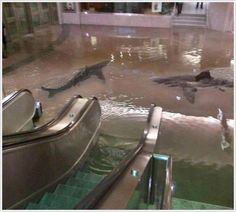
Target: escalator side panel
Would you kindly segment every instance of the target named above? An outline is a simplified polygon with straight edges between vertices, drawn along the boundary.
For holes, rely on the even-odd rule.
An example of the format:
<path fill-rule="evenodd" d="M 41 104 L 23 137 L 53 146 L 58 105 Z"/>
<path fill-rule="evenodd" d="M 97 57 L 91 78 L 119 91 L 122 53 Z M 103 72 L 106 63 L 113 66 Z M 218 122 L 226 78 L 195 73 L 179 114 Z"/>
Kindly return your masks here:
<path fill-rule="evenodd" d="M 27 127 L 29 129 L 33 127 L 33 124 L 32 119 L 34 115 L 35 111 L 35 100 L 31 93 L 30 92 L 22 91 L 13 99 L 7 104 L 3 107 L 3 111 L 2 115 L 3 119 L 3 125 L 2 129 L 3 135 L 14 133 L 19 131 Z"/>
<path fill-rule="evenodd" d="M 93 101 L 79 121 L 65 133 L 55 138 L 54 137 L 19 147 L 12 150 L 3 152 L 3 208 L 16 208 L 32 198 L 39 192 L 46 191 L 51 186 L 70 173 L 74 167 L 79 165 L 84 156 L 86 151 L 92 147 L 95 141 L 95 136 L 100 125 L 100 117 L 101 113 L 99 105 L 97 101 Z"/>

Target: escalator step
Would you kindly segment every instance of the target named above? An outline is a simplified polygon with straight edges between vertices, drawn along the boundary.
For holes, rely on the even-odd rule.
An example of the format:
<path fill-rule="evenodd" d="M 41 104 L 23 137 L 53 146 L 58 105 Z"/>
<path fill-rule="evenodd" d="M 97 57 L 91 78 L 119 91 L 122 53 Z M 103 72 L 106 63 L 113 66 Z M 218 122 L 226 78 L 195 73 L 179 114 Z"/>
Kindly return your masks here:
<path fill-rule="evenodd" d="M 52 195 L 54 194 L 46 192 L 39 202 L 39 204 L 46 205 L 48 205 L 49 206 L 53 198 Z"/>
<path fill-rule="evenodd" d="M 96 182 L 100 181 L 103 177 L 102 175 L 99 175 L 91 173 L 77 172 L 75 176 L 76 179 L 82 179 L 80 180 L 84 179 L 88 181 L 91 181 Z"/>
<path fill-rule="evenodd" d="M 31 203 L 30 202 L 26 208 L 26 210 L 31 210 L 46 209 L 53 209 L 51 206 L 38 204 Z"/>
<path fill-rule="evenodd" d="M 85 189 L 72 186 L 67 185 L 59 184 L 54 192 L 54 194 L 61 195 L 69 196 L 74 197 L 80 199 L 84 197 L 89 191 L 90 190 Z"/>
<path fill-rule="evenodd" d="M 69 196 L 60 195 L 56 194 L 50 194 L 48 193 L 44 195 L 44 196 L 41 200 L 39 204 L 41 206 L 45 206 L 47 209 L 48 205 L 51 209 L 73 209 L 79 201 L 81 199 Z"/>
<path fill-rule="evenodd" d="M 74 177 L 69 178 L 65 184 L 60 184 L 58 185 L 53 193 L 45 193 L 43 197 L 41 199 L 38 204 L 33 203 L 29 203 L 26 208 L 27 209 L 70 209 L 74 208 L 79 201 L 87 194 L 101 181 L 104 176 L 91 173 L 82 172 L 78 171 Z"/>
<path fill-rule="evenodd" d="M 96 186 L 98 184 L 96 183 L 87 181 L 83 181 L 75 178 L 71 178 L 66 182 L 65 186 L 66 185 L 72 186 L 80 188 L 84 188 L 90 191 L 90 190 Z"/>
<path fill-rule="evenodd" d="M 38 204 L 33 203 L 29 203 L 26 208 L 28 210 L 38 209 Z"/>
<path fill-rule="evenodd" d="M 100 175 L 87 174 L 89 175 L 76 175 L 73 177 L 80 180 L 84 180 L 93 182 L 97 182 L 102 181 L 100 180 L 104 177 Z"/>

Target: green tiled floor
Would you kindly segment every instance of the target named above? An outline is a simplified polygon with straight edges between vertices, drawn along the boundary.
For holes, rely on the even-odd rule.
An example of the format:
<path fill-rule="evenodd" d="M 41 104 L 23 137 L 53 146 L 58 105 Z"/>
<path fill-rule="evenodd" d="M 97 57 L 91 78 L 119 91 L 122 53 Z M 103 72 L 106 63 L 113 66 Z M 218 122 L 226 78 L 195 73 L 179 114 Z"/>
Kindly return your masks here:
<path fill-rule="evenodd" d="M 72 209 L 78 204 L 80 200 L 84 197 L 102 180 L 103 176 L 92 173 L 78 172 L 74 175 L 74 176 L 70 177 L 65 184 L 59 184 L 56 188 L 53 193 L 45 193 L 42 198 L 37 202 L 39 203 L 29 203 L 26 208 L 27 209 Z"/>
<path fill-rule="evenodd" d="M 206 209 L 211 210 L 216 209 L 220 210 L 231 209 L 229 208 L 217 205 L 209 204 L 201 202 L 192 201 L 183 199 L 176 198 L 172 198 L 172 209 L 176 210 L 183 209 L 195 210 L 198 209 Z"/>

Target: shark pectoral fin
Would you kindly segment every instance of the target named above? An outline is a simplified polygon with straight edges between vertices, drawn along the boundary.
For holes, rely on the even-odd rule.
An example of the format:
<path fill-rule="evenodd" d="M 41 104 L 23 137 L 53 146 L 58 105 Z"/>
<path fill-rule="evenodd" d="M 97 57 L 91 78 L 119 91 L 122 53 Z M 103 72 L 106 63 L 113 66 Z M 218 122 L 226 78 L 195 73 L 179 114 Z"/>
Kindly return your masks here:
<path fill-rule="evenodd" d="M 96 72 L 95 75 L 101 80 L 105 81 L 105 78 L 102 71 L 100 70 Z"/>
<path fill-rule="evenodd" d="M 196 103 L 195 102 L 195 92 L 197 91 L 196 88 L 192 87 L 190 87 L 184 86 L 183 89 L 183 93 L 186 99 L 192 104 Z"/>
<path fill-rule="evenodd" d="M 47 91 L 48 91 L 48 88 L 47 88 L 43 86 L 41 86 L 41 89 Z"/>

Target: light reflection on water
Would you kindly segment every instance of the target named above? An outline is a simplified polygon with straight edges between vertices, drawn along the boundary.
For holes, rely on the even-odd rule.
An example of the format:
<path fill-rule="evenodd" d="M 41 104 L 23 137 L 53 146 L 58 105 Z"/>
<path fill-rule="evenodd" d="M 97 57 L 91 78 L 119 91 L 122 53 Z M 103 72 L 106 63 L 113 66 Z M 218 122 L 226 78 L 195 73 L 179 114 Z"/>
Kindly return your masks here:
<path fill-rule="evenodd" d="M 148 113 L 149 109 L 144 107 L 139 106 L 139 107 L 126 102 L 118 102 L 110 100 L 103 100 L 105 101 L 100 101 L 100 103 L 102 111 L 102 120 L 104 120 L 108 119 L 112 117 L 124 117 L 128 118 L 132 116 L 136 117 L 137 119 L 140 118 L 143 120 L 145 119 Z"/>
<path fill-rule="evenodd" d="M 156 61 L 159 59 L 164 58 L 162 59 L 167 59 L 167 51 L 166 47 L 162 44 L 159 43 L 159 39 L 157 38 L 155 39 L 151 39 L 148 41 L 143 42 L 143 44 L 139 46 L 134 46 L 130 45 L 126 46 L 124 45 L 120 46 L 117 50 L 120 51 L 120 57 L 121 59 L 124 57 L 128 60 L 137 60 L 141 61 L 144 60 L 152 61 Z"/>
<path fill-rule="evenodd" d="M 126 138 L 122 138 L 111 136 L 112 135 L 101 134 L 97 143 L 92 151 L 92 153 L 89 157 L 85 164 L 84 169 L 87 171 L 97 173 L 95 174 L 105 175 L 112 171 L 124 158 L 130 150 L 132 150 L 137 144 L 137 140 L 133 139 Z"/>

